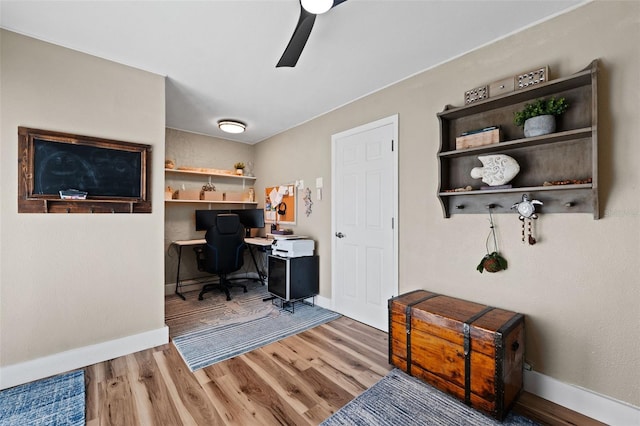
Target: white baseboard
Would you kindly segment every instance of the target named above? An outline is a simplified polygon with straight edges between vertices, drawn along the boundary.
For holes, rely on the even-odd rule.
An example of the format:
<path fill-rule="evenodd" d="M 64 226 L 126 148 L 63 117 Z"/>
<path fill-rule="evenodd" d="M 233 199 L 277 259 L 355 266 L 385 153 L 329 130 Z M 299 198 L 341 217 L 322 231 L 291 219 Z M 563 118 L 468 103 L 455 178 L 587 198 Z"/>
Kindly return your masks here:
<path fill-rule="evenodd" d="M 186 293 L 192 291 L 200 291 L 204 283 L 209 282 L 205 280 L 209 277 L 203 277 L 200 281 L 197 279 L 187 280 L 181 281 L 180 289 L 181 293 Z M 230 274 L 229 277 L 232 278 L 238 278 L 245 277 L 253 279 L 259 278 L 257 272 L 239 272 L 241 273 Z M 174 283 L 165 283 L 164 288 L 164 292 L 165 296 L 170 295 L 175 293 L 176 287 L 175 281 Z M 215 280 L 215 276 L 211 276 Z"/>
<path fill-rule="evenodd" d="M 193 291 L 199 291 L 202 287 L 202 283 L 194 282 L 188 282 L 182 284 L 180 289 L 181 293 L 185 293 Z M 175 283 L 173 284 L 165 284 L 164 288 L 164 292 L 165 296 L 167 296 L 175 293 L 176 287 Z"/>
<path fill-rule="evenodd" d="M 561 382 L 553 378 L 534 371 L 525 371 L 524 380 L 524 390 L 540 397 L 606 424 L 622 426 L 640 425 L 640 408 L 576 386 Z"/>
<path fill-rule="evenodd" d="M 181 293 L 187 293 L 191 291 L 198 291 L 203 287 L 203 283 L 196 280 L 183 281 L 180 288 Z M 332 299 L 316 295 L 314 304 L 326 309 L 332 310 Z M 170 295 L 175 293 L 176 286 L 174 282 L 173 283 L 165 284 L 164 288 L 165 296 Z M 259 278 L 257 272 L 247 272 L 229 276 L 232 278 L 245 276 L 249 278 L 255 279 Z"/>
<path fill-rule="evenodd" d="M 333 309 L 332 304 L 332 299 L 327 298 L 319 295 L 315 296 L 315 304 L 323 308 L 331 310 Z"/>
<path fill-rule="evenodd" d="M 169 339 L 169 328 L 165 326 L 161 328 L 138 334 L 93 345 L 75 349 L 16 364 L 0 367 L 0 389 L 4 389 L 90 365 L 168 343 Z"/>

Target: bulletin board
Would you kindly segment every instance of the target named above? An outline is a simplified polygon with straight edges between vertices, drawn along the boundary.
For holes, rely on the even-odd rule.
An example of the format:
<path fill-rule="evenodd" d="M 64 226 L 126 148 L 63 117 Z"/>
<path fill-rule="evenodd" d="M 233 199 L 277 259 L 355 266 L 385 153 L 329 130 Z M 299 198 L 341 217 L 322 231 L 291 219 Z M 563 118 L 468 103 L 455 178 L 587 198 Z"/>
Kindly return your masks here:
<path fill-rule="evenodd" d="M 290 184 L 266 187 L 265 190 L 265 222 L 281 224 L 296 224 L 296 212 L 297 208 L 296 197 L 296 191 L 294 183 Z M 282 196 L 281 204 L 275 205 L 271 202 L 270 195 L 274 190 L 280 192 Z"/>

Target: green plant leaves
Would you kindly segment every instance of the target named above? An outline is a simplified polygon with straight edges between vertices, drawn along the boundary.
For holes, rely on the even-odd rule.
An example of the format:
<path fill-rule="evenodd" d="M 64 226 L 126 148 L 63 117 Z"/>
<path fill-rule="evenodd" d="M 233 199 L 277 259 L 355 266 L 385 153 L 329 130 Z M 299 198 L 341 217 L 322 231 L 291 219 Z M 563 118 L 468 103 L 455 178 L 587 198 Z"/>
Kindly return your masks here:
<path fill-rule="evenodd" d="M 525 104 L 522 110 L 514 112 L 514 124 L 520 127 L 524 126 L 525 121 L 530 118 L 542 115 L 553 115 L 557 116 L 562 114 L 569 108 L 569 104 L 567 103 L 565 98 L 557 98 L 553 97 L 549 99 L 539 99 L 531 103 Z"/>
<path fill-rule="evenodd" d="M 485 269 L 489 272 L 497 272 L 501 270 L 506 270 L 508 266 L 508 261 L 495 251 L 490 254 L 486 254 L 481 260 L 479 264 L 476 268 L 481 274 Z"/>

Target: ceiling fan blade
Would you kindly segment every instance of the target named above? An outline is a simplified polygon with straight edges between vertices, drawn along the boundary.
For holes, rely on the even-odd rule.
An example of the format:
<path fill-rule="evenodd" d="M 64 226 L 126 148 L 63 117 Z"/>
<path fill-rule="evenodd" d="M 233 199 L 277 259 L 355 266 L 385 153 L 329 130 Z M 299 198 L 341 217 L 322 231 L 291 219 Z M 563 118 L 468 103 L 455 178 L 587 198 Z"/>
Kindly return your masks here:
<path fill-rule="evenodd" d="M 297 24 L 291 39 L 286 48 L 276 67 L 295 67 L 299 58 L 312 30 L 316 15 L 308 12 L 302 7 L 300 7 L 301 13 Z"/>

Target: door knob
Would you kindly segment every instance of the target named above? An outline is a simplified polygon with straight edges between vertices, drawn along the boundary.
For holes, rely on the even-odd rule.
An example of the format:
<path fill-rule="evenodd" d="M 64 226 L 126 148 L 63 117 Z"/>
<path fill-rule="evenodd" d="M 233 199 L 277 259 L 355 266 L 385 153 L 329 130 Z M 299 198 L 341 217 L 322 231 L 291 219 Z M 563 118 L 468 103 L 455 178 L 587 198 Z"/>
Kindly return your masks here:
<path fill-rule="evenodd" d="M 343 238 L 346 236 L 341 232 L 337 232 L 336 231 L 335 236 L 339 238 Z"/>

